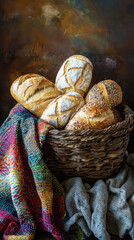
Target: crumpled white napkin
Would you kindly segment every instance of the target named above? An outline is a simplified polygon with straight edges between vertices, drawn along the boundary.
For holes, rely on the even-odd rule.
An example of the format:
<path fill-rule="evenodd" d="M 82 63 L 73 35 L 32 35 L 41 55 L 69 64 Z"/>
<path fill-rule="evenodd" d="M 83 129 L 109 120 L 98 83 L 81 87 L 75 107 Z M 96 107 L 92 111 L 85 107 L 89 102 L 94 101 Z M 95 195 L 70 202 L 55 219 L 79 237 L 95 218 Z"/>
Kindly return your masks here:
<path fill-rule="evenodd" d="M 96 181 L 92 188 L 88 183 L 83 183 L 81 178 L 77 177 L 71 178 L 67 180 L 62 183 L 66 193 L 65 202 L 67 211 L 69 216 L 69 220 L 65 222 L 64 227 L 64 231 L 69 231 L 70 227 L 75 223 L 79 225 L 87 237 L 88 237 L 93 233 L 97 239 L 102 240 L 111 240 L 110 234 L 118 235 L 121 239 L 128 232 L 133 240 L 134 240 L 134 152 L 127 157 L 127 161 L 119 172 L 115 177 L 111 178 L 106 181 L 100 180 Z"/>

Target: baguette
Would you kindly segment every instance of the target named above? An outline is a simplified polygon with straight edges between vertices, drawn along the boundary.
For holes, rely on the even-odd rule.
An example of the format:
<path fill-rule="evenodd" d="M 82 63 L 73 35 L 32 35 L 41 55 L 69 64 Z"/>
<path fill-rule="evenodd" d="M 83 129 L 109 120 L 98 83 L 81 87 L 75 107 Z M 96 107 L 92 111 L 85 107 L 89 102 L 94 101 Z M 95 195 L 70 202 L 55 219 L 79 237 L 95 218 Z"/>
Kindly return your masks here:
<path fill-rule="evenodd" d="M 73 55 L 66 60 L 61 67 L 58 73 L 57 73 L 55 85 L 62 93 L 63 94 L 70 92 L 77 92 L 83 96 L 86 94 L 89 88 L 92 76 L 93 66 L 90 60 L 87 58 L 83 56 L 79 55 Z"/>
<path fill-rule="evenodd" d="M 54 100 L 55 98 L 61 94 L 60 92 L 52 82 L 48 80 L 44 77 L 38 74 L 33 74 L 26 74 L 21 76 L 14 81 L 11 86 L 10 91 L 12 96 L 17 102 L 21 104 L 32 113 L 37 117 L 39 118 L 50 102 Z"/>

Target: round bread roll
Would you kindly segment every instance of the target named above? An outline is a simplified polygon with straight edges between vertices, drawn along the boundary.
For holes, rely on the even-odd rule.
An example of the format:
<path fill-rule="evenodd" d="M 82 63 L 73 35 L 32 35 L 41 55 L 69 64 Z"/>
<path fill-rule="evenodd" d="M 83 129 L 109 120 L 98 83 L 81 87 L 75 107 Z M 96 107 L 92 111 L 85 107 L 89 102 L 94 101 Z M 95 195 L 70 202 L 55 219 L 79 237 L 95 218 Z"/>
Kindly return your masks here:
<path fill-rule="evenodd" d="M 110 109 L 104 110 L 102 114 L 100 115 L 96 115 L 96 111 L 95 113 L 90 104 L 91 103 L 87 103 L 80 109 L 68 123 L 65 128 L 65 129 L 70 130 L 79 130 L 98 129 L 103 129 L 112 125 L 118 122 L 119 118 L 119 114 L 117 110 L 113 109 Z"/>
<path fill-rule="evenodd" d="M 41 117 L 41 119 L 43 119 L 47 122 L 54 126 L 55 128 L 60 129 L 64 128 L 65 126 L 68 122 L 74 115 L 84 104 L 84 100 L 82 96 L 78 93 L 74 92 L 70 92 L 70 93 L 65 94 L 58 97 L 49 104 L 43 113 Z"/>
<path fill-rule="evenodd" d="M 122 92 L 121 88 L 115 81 L 111 80 L 106 80 L 99 82 L 100 83 L 94 85 L 89 91 L 86 96 L 85 100 L 86 104 L 88 102 L 93 105 L 94 111 L 100 115 L 103 111 L 109 109 L 114 108 L 114 107 L 122 102 Z"/>
<path fill-rule="evenodd" d="M 80 93 L 83 97 L 86 94 L 89 88 L 92 77 L 93 66 L 90 60 L 87 58 L 83 56 L 79 55 L 73 55 L 66 60 L 61 67 L 56 77 L 56 82 L 55 84 L 58 89 L 64 94 L 65 93 L 72 92 L 72 91 Z"/>
<path fill-rule="evenodd" d="M 49 103 L 55 99 L 55 98 L 61 94 L 60 92 L 52 82 L 48 80 L 44 77 L 38 74 L 33 74 L 26 74 L 21 76 L 14 81 L 11 86 L 10 91 L 12 96 L 17 102 L 21 104 L 32 113 L 37 117 L 39 118 L 42 114 L 45 109 Z"/>

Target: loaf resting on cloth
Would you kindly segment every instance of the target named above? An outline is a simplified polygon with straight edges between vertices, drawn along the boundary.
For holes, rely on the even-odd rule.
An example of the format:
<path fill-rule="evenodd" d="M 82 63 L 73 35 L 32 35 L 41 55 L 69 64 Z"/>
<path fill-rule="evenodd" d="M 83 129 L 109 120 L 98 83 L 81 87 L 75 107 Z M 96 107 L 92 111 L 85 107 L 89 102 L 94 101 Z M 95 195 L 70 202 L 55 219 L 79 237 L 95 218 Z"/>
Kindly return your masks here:
<path fill-rule="evenodd" d="M 105 182 L 101 180 L 96 181 L 96 182 L 92 187 L 87 183 L 83 183 L 80 177 L 71 178 L 62 183 L 63 186 L 66 192 L 66 197 L 65 201 L 67 210 L 70 218 L 64 225 L 64 228 L 67 232 L 72 224 L 76 223 L 80 225 L 83 230 L 86 236 L 95 235 L 97 239 L 102 240 L 111 240 L 111 234 L 118 236 L 122 239 L 127 233 L 131 236 L 132 240 L 134 240 L 134 152 L 127 157 L 126 163 L 115 177 L 109 179 Z"/>
<path fill-rule="evenodd" d="M 36 118 L 20 104 L 17 104 L 11 111 L 8 117 L 2 125 L 0 131 L 0 206 L 0 231 L 3 235 L 3 239 L 15 239 L 28 240 L 34 239 L 35 232 L 38 230 L 50 232 L 56 239 L 71 239 L 69 235 L 61 230 L 63 225 L 63 221 L 67 218 L 64 203 L 64 191 L 61 185 L 48 169 L 45 163 L 42 149 L 47 133 L 52 126 Z M 79 237 L 83 236 L 82 232 L 79 227 Z"/>

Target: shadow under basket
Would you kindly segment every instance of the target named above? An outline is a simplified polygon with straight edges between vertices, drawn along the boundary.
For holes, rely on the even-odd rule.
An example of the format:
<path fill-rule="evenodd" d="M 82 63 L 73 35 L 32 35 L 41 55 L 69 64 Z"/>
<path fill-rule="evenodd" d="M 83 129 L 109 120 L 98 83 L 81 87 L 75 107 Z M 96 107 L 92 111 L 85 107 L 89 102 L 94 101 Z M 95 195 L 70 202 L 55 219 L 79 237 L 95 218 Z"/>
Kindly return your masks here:
<path fill-rule="evenodd" d="M 89 182 L 93 182 L 99 179 L 106 179 L 117 173 L 125 160 L 126 151 L 129 141 L 129 137 L 130 133 L 134 126 L 134 113 L 128 106 L 124 104 L 120 104 L 117 109 L 119 111 L 123 121 L 104 129 L 98 130 L 88 129 L 90 130 L 77 130 L 73 131 L 65 130 L 58 130 L 56 129 L 50 130 L 47 136 L 44 147 L 46 158 L 46 162 L 48 167 L 55 176 L 61 181 L 65 180 L 72 177 L 81 177 L 85 181 Z"/>

